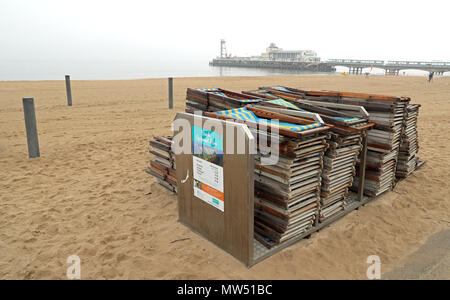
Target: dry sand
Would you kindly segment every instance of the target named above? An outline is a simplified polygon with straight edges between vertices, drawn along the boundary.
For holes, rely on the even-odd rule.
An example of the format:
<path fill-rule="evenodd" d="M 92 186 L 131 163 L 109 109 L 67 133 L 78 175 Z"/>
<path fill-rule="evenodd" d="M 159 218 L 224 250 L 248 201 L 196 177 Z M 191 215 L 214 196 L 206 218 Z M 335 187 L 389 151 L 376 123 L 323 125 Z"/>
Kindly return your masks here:
<path fill-rule="evenodd" d="M 0 82 L 0 279 L 66 279 L 67 256 L 75 254 L 81 258 L 81 277 L 85 279 L 364 279 L 368 265 L 365 261 L 369 255 L 380 255 L 383 274 L 401 265 L 402 260 L 419 248 L 430 235 L 450 227 L 449 177 L 450 173 L 450 78 L 437 78 L 430 85 L 424 77 L 313 76 L 309 77 L 238 77 L 175 79 L 175 110 L 167 110 L 167 79 L 116 81 L 72 81 L 73 107 L 67 107 L 64 81 L 18 82 Z M 424 167 L 397 185 L 396 189 L 316 234 L 311 239 L 302 241 L 249 269 L 230 256 L 177 222 L 176 196 L 159 186 L 145 171 L 149 159 L 148 142 L 153 135 L 171 134 L 171 122 L 176 112 L 184 109 L 186 87 L 222 87 L 238 91 L 277 84 L 314 89 L 328 89 L 410 96 L 413 102 L 422 104 L 419 118 L 420 158 L 428 161 Z M 41 158 L 28 160 L 21 98 L 32 95 L 36 102 Z M 174 239 L 189 239 L 172 243 Z"/>

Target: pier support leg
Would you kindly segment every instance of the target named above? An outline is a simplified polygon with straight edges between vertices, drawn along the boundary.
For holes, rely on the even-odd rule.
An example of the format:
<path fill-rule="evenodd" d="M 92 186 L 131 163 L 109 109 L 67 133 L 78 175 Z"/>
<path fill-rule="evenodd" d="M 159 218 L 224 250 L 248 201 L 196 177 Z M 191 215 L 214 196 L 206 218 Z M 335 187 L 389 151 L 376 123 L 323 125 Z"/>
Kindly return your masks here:
<path fill-rule="evenodd" d="M 68 106 L 72 106 L 72 99 L 71 90 L 70 77 L 69 75 L 65 75 L 66 90 L 67 94 L 67 98 Z"/>
<path fill-rule="evenodd" d="M 23 106 L 25 123 L 27 139 L 29 158 L 40 157 L 40 153 L 39 146 L 36 119 L 34 102 L 34 98 L 23 98 Z"/>
<path fill-rule="evenodd" d="M 173 79 L 174 78 L 170 77 L 168 79 L 168 86 L 169 102 L 169 109 L 173 109 Z"/>

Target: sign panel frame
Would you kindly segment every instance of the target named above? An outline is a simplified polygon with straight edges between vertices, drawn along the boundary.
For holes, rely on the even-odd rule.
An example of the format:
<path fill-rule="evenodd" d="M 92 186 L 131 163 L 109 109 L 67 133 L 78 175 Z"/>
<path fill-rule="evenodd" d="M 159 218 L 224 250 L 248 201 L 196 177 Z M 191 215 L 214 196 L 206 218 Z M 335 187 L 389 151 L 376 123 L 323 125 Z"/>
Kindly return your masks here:
<path fill-rule="evenodd" d="M 194 126 L 204 128 L 205 122 L 211 120 L 222 126 L 222 131 L 218 130 L 217 134 L 223 137 L 223 159 L 221 163 L 223 167 L 223 211 L 202 198 L 197 197 L 194 193 L 194 152 L 174 155 L 177 168 L 178 199 L 179 221 L 224 250 L 249 267 L 253 264 L 254 228 L 254 154 L 250 154 L 250 147 L 255 143 L 255 139 L 245 124 L 238 123 L 185 113 L 177 113 L 175 120 L 182 119 L 187 121 L 191 125 L 184 128 L 187 132 L 174 131 L 174 135 L 183 134 L 187 137 L 183 142 L 192 142 L 194 135 Z M 238 142 L 245 142 L 245 154 L 238 154 Z M 231 148 L 227 145 L 233 141 L 234 148 L 231 154 Z M 210 166 L 205 159 L 202 165 Z M 221 159 L 212 159 L 216 162 Z"/>

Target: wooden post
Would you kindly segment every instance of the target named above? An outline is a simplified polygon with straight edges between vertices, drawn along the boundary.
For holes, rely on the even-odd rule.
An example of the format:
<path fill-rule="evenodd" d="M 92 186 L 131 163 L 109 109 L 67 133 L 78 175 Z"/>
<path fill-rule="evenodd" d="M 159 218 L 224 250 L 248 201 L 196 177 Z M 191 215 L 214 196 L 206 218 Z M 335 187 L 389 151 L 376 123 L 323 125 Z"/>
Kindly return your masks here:
<path fill-rule="evenodd" d="M 367 134 L 368 136 L 367 130 L 365 133 L 364 131 L 362 143 L 363 147 L 361 151 L 360 162 L 360 174 L 358 185 L 358 201 L 363 201 L 364 197 L 364 193 L 365 175 L 366 168 L 367 148 L 368 139 Z"/>
<path fill-rule="evenodd" d="M 173 109 L 173 79 L 174 78 L 170 77 L 168 79 L 168 85 L 169 101 L 169 109 Z"/>
<path fill-rule="evenodd" d="M 71 92 L 70 77 L 69 75 L 65 75 L 66 88 L 67 94 L 67 98 L 68 106 L 72 106 L 72 97 Z"/>
<path fill-rule="evenodd" d="M 24 115 L 26 130 L 29 158 L 40 157 L 40 153 L 39 146 L 37 128 L 35 110 L 34 102 L 34 98 L 23 98 L 23 105 Z"/>

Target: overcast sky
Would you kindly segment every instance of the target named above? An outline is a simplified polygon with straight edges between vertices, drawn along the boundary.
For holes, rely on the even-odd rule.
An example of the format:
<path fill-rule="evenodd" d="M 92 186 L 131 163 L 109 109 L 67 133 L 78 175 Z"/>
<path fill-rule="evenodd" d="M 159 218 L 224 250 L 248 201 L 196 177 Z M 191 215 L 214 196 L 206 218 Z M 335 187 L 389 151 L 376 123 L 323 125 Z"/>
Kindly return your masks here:
<path fill-rule="evenodd" d="M 208 60 L 219 54 L 220 38 L 226 39 L 228 52 L 237 55 L 258 55 L 272 42 L 285 49 L 313 49 L 323 58 L 450 60 L 450 9 L 446 1 L 401 1 L 395 0 L 361 1 L 304 1 L 270 0 L 249 1 L 239 0 L 208 1 L 92 0 L 0 0 L 0 61 L 19 59 L 67 59 L 94 60 L 149 59 L 174 60 L 189 59 L 193 61 Z"/>

